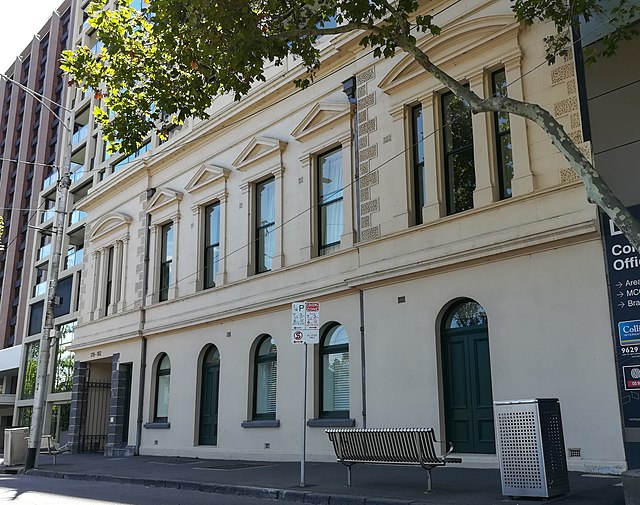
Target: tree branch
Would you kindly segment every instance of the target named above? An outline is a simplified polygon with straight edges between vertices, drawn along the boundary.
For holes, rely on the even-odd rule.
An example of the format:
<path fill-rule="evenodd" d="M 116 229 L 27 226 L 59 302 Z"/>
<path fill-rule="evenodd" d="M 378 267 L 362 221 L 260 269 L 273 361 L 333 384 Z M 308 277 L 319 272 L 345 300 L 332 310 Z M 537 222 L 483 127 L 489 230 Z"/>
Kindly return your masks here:
<path fill-rule="evenodd" d="M 585 187 L 588 199 L 599 206 L 625 235 L 636 250 L 640 250 L 640 223 L 634 219 L 625 206 L 615 195 L 590 162 L 565 132 L 563 127 L 550 112 L 538 105 L 521 101 L 506 97 L 495 97 L 483 99 L 432 62 L 428 56 L 408 37 L 398 37 L 396 41 L 399 47 L 412 56 L 428 72 L 461 99 L 468 103 L 473 113 L 490 112 L 505 112 L 520 116 L 533 121 L 542 128 L 579 176 Z"/>

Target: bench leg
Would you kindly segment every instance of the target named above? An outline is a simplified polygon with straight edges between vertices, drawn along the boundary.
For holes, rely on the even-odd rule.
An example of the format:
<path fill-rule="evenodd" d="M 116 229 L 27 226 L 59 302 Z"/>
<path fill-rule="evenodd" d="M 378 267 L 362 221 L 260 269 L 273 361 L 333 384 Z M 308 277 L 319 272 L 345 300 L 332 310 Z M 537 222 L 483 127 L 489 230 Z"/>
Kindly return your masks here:
<path fill-rule="evenodd" d="M 432 489 L 432 482 L 431 469 L 427 469 L 427 493 L 431 493 Z"/>
<path fill-rule="evenodd" d="M 351 469 L 351 465 L 347 465 L 347 485 L 348 487 L 352 486 L 352 480 Z"/>

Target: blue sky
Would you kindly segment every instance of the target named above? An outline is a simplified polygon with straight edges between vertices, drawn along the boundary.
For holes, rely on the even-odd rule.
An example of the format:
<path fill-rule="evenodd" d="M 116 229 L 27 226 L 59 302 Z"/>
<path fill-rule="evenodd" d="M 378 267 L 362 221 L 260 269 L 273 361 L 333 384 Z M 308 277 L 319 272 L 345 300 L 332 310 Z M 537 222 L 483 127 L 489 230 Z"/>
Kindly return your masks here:
<path fill-rule="evenodd" d="M 0 72 L 5 72 L 13 63 L 16 57 L 28 45 L 35 34 L 46 22 L 56 8 L 61 4 L 63 0 L 28 0 L 8 1 L 4 0 L 2 4 L 2 16 L 0 16 Z"/>

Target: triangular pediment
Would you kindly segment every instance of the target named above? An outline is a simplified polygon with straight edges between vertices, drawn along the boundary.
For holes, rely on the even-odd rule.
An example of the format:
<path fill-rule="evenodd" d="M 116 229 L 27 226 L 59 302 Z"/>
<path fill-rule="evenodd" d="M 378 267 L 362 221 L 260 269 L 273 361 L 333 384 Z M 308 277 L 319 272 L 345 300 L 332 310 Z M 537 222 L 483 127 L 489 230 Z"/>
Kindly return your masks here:
<path fill-rule="evenodd" d="M 193 193 L 222 181 L 228 177 L 230 170 L 228 169 L 209 164 L 202 164 L 194 175 L 184 188 L 188 192 Z"/>
<path fill-rule="evenodd" d="M 513 36 L 517 37 L 518 22 L 509 14 L 500 14 L 465 21 L 446 27 L 439 36 L 431 36 L 419 43 L 420 49 L 428 55 L 431 61 L 438 65 L 442 65 L 448 61 L 463 54 L 467 54 L 512 30 Z M 405 55 L 380 82 L 379 86 L 385 93 L 390 94 L 417 77 L 425 77 L 427 73 L 412 55 Z M 517 38 L 513 40 L 517 48 Z"/>
<path fill-rule="evenodd" d="M 251 165 L 272 155 L 281 153 L 286 148 L 287 144 L 286 142 L 271 138 L 265 137 L 255 137 L 243 150 L 233 163 L 236 168 L 240 170 L 245 170 Z"/>
<path fill-rule="evenodd" d="M 89 238 L 92 242 L 101 237 L 113 234 L 117 231 L 121 233 L 125 230 L 132 221 L 131 217 L 123 213 L 113 213 L 102 217 L 91 225 L 91 231 L 89 235 Z"/>
<path fill-rule="evenodd" d="M 312 108 L 302 121 L 291 133 L 294 138 L 301 141 L 311 135 L 318 133 L 322 130 L 334 124 L 338 121 L 348 117 L 351 105 L 347 102 L 317 102 Z"/>
<path fill-rule="evenodd" d="M 170 205 L 177 205 L 182 199 L 182 193 L 171 190 L 170 189 L 158 188 L 155 193 L 147 203 L 145 206 L 145 211 L 150 213 L 157 211 Z"/>

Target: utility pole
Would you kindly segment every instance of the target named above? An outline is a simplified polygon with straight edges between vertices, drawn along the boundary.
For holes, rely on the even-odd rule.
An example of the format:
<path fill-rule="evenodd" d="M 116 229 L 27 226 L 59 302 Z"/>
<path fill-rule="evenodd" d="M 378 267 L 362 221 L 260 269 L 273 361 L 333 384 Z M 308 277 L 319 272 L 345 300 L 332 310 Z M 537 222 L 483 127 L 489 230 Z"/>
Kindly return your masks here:
<path fill-rule="evenodd" d="M 29 435 L 27 456 L 25 470 L 34 469 L 39 451 L 46 411 L 48 388 L 48 373 L 50 358 L 50 350 L 56 340 L 56 334 L 52 332 L 54 328 L 54 311 L 63 241 L 66 232 L 68 195 L 71 182 L 71 159 L 73 130 L 72 125 L 72 111 L 63 107 L 66 116 L 65 123 L 61 122 L 67 131 L 68 140 L 64 148 L 63 160 L 59 182 L 57 187 L 56 198 L 55 217 L 52 230 L 53 240 L 51 258 L 49 263 L 47 295 L 45 299 L 45 316 L 39 346 L 39 355 L 31 426 Z"/>

